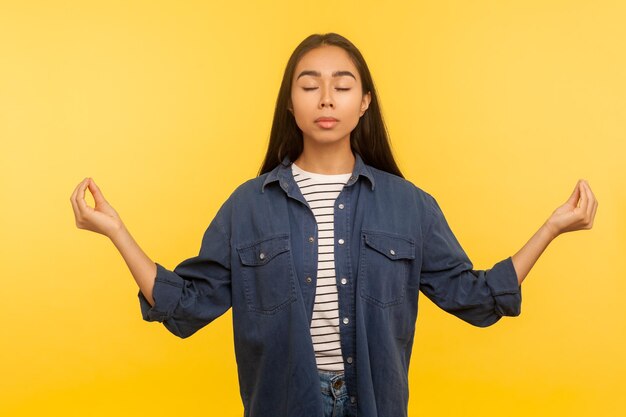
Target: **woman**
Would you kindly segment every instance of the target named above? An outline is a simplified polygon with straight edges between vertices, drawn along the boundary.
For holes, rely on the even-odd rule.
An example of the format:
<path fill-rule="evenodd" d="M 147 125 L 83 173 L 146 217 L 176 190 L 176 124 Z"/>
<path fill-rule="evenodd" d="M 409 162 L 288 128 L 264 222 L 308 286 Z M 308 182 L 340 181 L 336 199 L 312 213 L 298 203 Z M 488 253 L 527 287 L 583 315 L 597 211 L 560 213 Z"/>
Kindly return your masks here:
<path fill-rule="evenodd" d="M 287 65 L 278 96 L 268 150 L 259 175 L 239 186 L 221 207 L 204 234 L 199 254 L 182 262 L 172 271 L 146 257 L 91 177 L 81 181 L 71 196 L 77 227 L 108 235 L 124 258 L 140 289 L 138 296 L 144 320 L 162 322 L 167 329 L 179 337 L 188 337 L 232 307 L 235 345 L 241 394 L 246 416 L 361 416 L 406 416 L 408 401 L 408 371 L 417 314 L 419 290 L 443 309 L 476 326 L 489 326 L 504 316 L 520 314 L 520 284 L 550 241 L 563 232 L 591 228 L 598 204 L 587 182 L 580 180 L 567 202 L 555 211 L 519 252 L 486 270 L 476 270 L 451 231 L 435 198 L 403 178 L 392 155 L 370 72 L 359 50 L 340 34 L 310 35 L 295 49 Z M 96 208 L 88 207 L 84 199 L 87 188 L 93 195 Z"/>

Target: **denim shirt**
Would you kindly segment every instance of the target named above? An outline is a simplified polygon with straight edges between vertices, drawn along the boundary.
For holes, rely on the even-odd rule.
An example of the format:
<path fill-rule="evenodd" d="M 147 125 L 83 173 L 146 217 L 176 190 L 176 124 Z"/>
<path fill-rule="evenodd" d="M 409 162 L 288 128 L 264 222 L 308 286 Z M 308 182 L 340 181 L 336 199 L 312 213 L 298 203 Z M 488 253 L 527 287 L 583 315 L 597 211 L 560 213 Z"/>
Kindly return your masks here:
<path fill-rule="evenodd" d="M 225 201 L 204 233 L 198 255 L 183 261 L 171 271 L 158 264 L 153 293 L 155 305 L 151 307 L 140 290 L 138 294 L 143 320 L 161 322 L 171 333 L 182 338 L 189 337 L 232 307 L 234 342 L 244 417 L 323 417 L 320 383 L 310 331 L 316 287 L 318 237 L 316 219 L 293 177 L 288 156 L 274 170 L 242 183 Z M 438 204 L 432 196 L 404 179 L 365 164 L 356 152 L 353 174 L 335 201 L 334 220 L 335 255 L 341 342 L 349 407 L 361 417 L 395 417 L 408 415 L 408 373 L 418 309 L 418 296 L 420 291 L 442 309 L 473 325 L 483 327 L 494 324 L 503 316 L 520 315 L 521 292 L 511 258 L 506 258 L 487 270 L 476 270 L 450 229 Z"/>

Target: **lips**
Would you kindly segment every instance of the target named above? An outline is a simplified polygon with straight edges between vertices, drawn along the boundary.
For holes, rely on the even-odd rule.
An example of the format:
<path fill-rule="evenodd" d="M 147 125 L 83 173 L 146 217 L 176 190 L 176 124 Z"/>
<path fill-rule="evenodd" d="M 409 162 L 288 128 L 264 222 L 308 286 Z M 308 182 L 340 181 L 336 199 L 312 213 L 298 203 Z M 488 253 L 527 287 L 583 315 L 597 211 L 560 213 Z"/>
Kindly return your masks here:
<path fill-rule="evenodd" d="M 321 117 L 317 119 L 316 118 L 315 123 L 319 125 L 320 127 L 328 129 L 328 128 L 332 128 L 338 121 L 336 118 L 330 117 Z"/>

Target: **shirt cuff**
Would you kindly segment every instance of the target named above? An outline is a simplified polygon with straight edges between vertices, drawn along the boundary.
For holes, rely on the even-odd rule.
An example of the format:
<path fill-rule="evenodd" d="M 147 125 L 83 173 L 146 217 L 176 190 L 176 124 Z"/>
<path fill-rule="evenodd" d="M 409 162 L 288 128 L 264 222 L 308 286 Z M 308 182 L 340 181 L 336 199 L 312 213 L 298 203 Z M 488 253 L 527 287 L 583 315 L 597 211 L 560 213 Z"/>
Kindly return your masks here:
<path fill-rule="evenodd" d="M 144 320 L 162 322 L 171 317 L 181 297 L 184 284 L 184 280 L 174 272 L 168 270 L 156 262 L 157 270 L 152 296 L 155 302 L 154 307 L 150 305 L 146 298 L 140 290 L 138 294 L 142 316 Z"/>
<path fill-rule="evenodd" d="M 497 263 L 489 272 L 486 279 L 487 284 L 494 298 L 496 305 L 496 311 L 502 316 L 518 316 L 521 311 L 521 288 L 518 282 L 518 278 L 512 262 L 512 256 L 506 259 Z"/>

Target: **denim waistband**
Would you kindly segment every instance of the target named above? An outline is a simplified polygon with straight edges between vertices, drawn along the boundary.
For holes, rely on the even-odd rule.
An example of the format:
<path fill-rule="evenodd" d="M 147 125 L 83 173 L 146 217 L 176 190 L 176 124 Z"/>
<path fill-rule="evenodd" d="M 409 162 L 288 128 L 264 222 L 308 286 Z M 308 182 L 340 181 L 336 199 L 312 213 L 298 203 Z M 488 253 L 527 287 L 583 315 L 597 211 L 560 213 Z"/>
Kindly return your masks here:
<path fill-rule="evenodd" d="M 347 389 L 345 385 L 344 375 L 344 371 L 326 371 L 318 370 L 320 378 L 321 388 L 323 394 L 327 395 L 331 395 L 337 399 L 347 396 Z"/>

